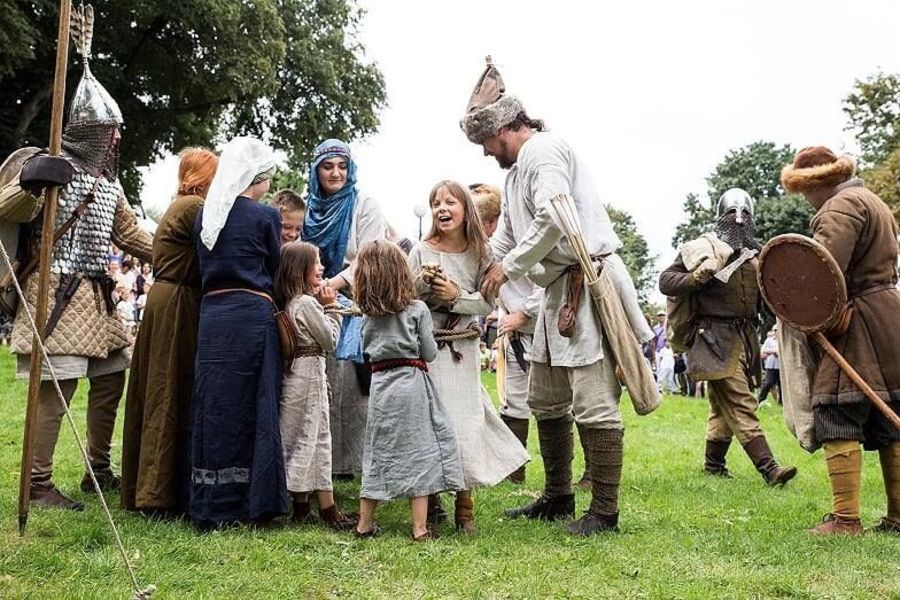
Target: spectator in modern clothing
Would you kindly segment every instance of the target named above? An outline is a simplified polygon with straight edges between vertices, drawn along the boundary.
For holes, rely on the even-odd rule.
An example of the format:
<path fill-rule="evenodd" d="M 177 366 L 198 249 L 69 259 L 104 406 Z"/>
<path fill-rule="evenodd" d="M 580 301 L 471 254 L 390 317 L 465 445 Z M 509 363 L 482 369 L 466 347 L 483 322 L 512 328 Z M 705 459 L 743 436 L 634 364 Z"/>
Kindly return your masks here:
<path fill-rule="evenodd" d="M 653 337 L 650 341 L 651 360 L 653 361 L 654 366 L 658 371 L 660 358 L 658 353 L 665 347 L 667 339 L 666 336 L 666 313 L 660 310 L 657 314 L 658 323 L 652 327 Z"/>
<path fill-rule="evenodd" d="M 133 292 L 137 278 L 137 273 L 134 268 L 132 260 L 123 260 L 121 266 L 120 277 L 119 281 L 123 283 L 128 291 Z"/>
<path fill-rule="evenodd" d="M 677 389 L 674 370 L 675 368 L 675 359 L 673 350 L 667 342 L 656 354 L 658 363 L 657 374 L 657 381 L 661 393 L 672 393 Z"/>
<path fill-rule="evenodd" d="M 765 378 L 757 399 L 759 404 L 762 404 L 767 398 L 770 391 L 774 392 L 776 403 L 781 403 L 780 396 L 780 366 L 777 337 L 777 324 L 767 333 L 767 338 L 761 348 L 761 356 L 765 373 Z"/>

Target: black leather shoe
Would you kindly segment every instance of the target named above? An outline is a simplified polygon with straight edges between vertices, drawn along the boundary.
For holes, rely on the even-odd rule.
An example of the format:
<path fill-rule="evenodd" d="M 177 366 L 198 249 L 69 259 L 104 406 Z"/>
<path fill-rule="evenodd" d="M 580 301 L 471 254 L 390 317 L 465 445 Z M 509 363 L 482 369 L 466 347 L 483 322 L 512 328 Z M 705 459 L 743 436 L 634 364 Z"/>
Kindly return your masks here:
<path fill-rule="evenodd" d="M 564 494 L 557 496 L 549 496 L 543 495 L 532 503 L 522 507 L 506 510 L 505 515 L 510 518 L 517 518 L 522 517 L 550 521 L 574 516 L 575 512 L 575 494 Z"/>
<path fill-rule="evenodd" d="M 612 515 L 596 515 L 590 512 L 586 512 L 581 518 L 568 525 L 567 530 L 574 535 L 584 537 L 604 532 L 618 532 L 618 514 Z"/>

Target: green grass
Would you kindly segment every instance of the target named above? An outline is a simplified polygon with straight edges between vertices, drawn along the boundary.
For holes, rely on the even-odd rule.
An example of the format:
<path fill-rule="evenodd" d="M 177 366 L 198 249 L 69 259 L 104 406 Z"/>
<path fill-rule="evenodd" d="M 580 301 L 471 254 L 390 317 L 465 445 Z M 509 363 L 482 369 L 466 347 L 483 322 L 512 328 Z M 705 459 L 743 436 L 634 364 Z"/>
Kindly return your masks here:
<path fill-rule="evenodd" d="M 797 465 L 801 473 L 786 489 L 768 489 L 736 445 L 728 456 L 735 480 L 706 478 L 700 472 L 706 401 L 672 397 L 653 415 L 637 418 L 629 406 L 623 406 L 627 425 L 625 466 L 621 498 L 621 533 L 579 540 L 567 535 L 563 525 L 504 520 L 502 509 L 528 501 L 541 487 L 543 476 L 533 429 L 526 487 L 505 483 L 475 495 L 479 535 L 464 539 L 445 527 L 441 541 L 417 546 L 409 542 L 409 514 L 404 501 L 380 507 L 377 516 L 384 532 L 380 539 L 360 541 L 315 525 L 258 531 L 238 528 L 200 535 L 184 523 L 154 523 L 116 509 L 114 513 L 142 581 L 159 587 L 155 598 L 460 597 L 501 598 L 598 597 L 705 598 L 900 598 L 900 537 L 870 534 L 854 539 L 814 539 L 804 532 L 829 510 L 829 490 L 822 456 L 805 454 L 785 429 L 778 407 L 761 408 L 762 423 L 780 460 Z M 83 514 L 34 508 L 25 538 L 16 533 L 16 500 L 26 385 L 13 379 L 13 360 L 4 348 L 0 352 L 0 598 L 127 598 L 130 585 L 96 500 L 77 491 L 82 471 L 70 431 L 64 428 L 57 452 L 56 482 L 68 493 L 88 503 Z M 877 458 L 866 455 L 863 486 L 863 520 L 870 525 L 883 514 L 885 502 Z M 345 507 L 352 507 L 356 484 L 339 484 L 337 490 Z M 73 403 L 80 428 L 84 426 L 85 390 L 82 386 Z M 578 509 L 586 508 L 589 494 L 578 492 Z M 494 392 L 492 375 L 485 375 L 485 383 Z M 580 474 L 580 450 L 573 470 Z"/>

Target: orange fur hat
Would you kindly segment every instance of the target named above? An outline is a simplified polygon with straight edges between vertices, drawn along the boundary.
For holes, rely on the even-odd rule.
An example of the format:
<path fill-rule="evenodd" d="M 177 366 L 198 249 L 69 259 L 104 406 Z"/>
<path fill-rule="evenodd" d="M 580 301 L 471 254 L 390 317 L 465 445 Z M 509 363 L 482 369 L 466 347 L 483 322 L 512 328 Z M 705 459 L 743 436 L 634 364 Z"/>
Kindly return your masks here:
<path fill-rule="evenodd" d="M 854 176 L 856 169 L 856 163 L 851 157 L 844 155 L 839 157 L 826 147 L 820 146 L 814 146 L 801 149 L 795 157 L 793 163 L 784 167 L 781 173 L 781 183 L 787 192 L 794 193 L 810 191 L 824 188 L 833 187 L 848 180 Z"/>

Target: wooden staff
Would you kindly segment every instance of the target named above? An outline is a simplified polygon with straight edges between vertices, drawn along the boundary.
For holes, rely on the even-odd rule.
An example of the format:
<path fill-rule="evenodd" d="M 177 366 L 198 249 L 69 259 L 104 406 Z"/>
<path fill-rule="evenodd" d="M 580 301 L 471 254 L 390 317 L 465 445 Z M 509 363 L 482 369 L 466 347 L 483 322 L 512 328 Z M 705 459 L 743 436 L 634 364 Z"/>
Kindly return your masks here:
<path fill-rule="evenodd" d="M 812 335 L 818 343 L 829 355 L 837 364 L 840 368 L 859 388 L 865 395 L 885 416 L 894 426 L 900 429 L 900 416 L 894 413 L 890 407 L 880 398 L 821 332 L 817 332 Z"/>
<path fill-rule="evenodd" d="M 30 358 L 30 375 L 20 476 L 18 524 L 20 536 L 24 535 L 29 512 L 31 473 L 33 458 L 34 430 L 41 384 L 42 356 L 39 333 L 34 334 Z M 53 95 L 49 150 L 50 156 L 59 156 L 61 149 L 62 126 L 68 58 L 71 0 L 60 0 L 58 39 Z M 49 281 L 58 193 L 59 189 L 55 186 L 46 188 L 43 212 L 42 233 L 38 274 L 39 280 L 35 317 L 38 332 L 44 332 L 48 309 Z"/>

